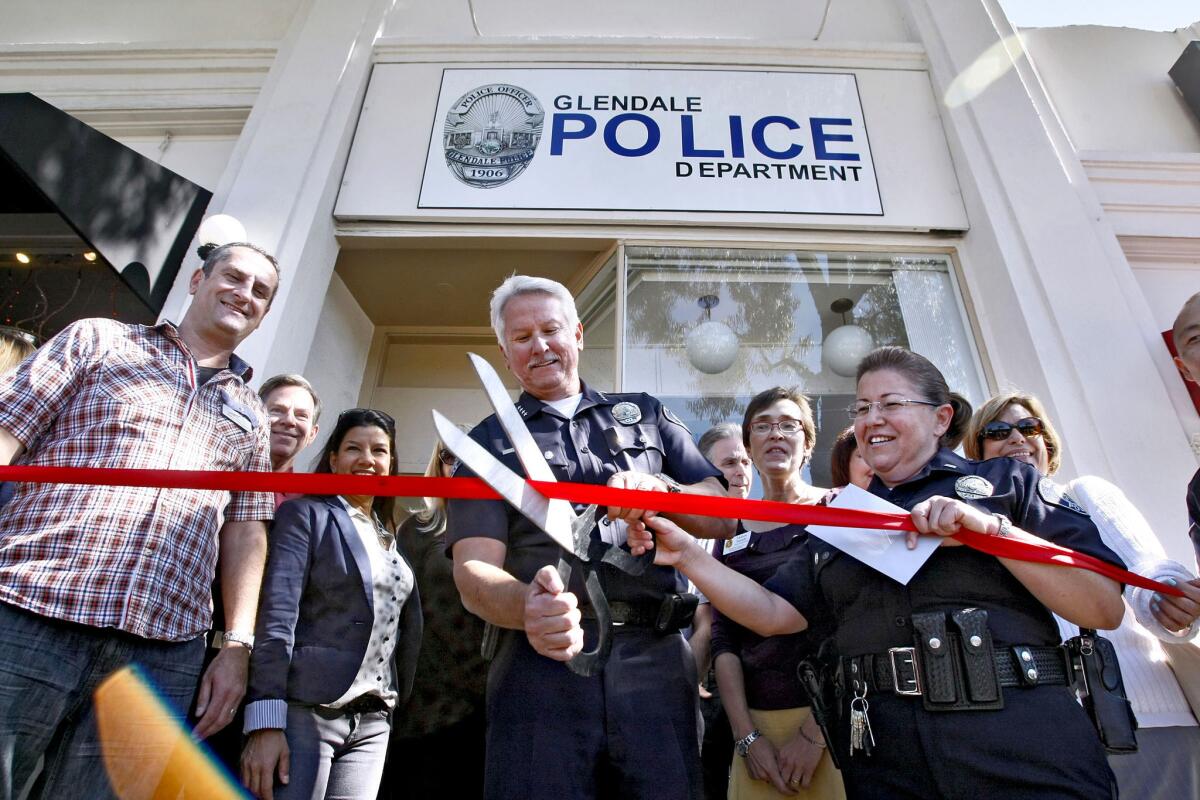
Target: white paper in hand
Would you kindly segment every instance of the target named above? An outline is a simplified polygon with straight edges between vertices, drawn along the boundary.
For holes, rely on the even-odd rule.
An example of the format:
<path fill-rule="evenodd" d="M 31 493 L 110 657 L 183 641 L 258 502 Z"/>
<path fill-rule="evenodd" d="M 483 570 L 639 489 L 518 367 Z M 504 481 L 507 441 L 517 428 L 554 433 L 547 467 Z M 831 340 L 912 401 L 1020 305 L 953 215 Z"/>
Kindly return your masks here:
<path fill-rule="evenodd" d="M 940 545 L 940 536 L 919 536 L 916 549 L 908 550 L 905 544 L 905 533 L 875 529 L 820 526 L 807 526 L 808 532 L 867 565 L 905 585 Z M 841 490 L 835 499 L 830 503 L 830 507 L 889 513 L 907 513 L 906 510 L 853 485 L 849 485 Z"/>

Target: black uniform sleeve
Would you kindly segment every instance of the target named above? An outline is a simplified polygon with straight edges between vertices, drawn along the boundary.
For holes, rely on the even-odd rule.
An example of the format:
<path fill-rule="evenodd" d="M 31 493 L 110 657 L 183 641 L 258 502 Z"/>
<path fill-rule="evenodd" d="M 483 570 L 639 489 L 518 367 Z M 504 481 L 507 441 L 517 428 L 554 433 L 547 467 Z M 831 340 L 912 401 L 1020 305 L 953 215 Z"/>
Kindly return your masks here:
<path fill-rule="evenodd" d="M 1048 479 L 1044 479 L 1032 466 L 1007 459 L 984 463 L 1009 462 L 1016 470 L 1012 477 L 1017 508 L 1012 520 L 1020 528 L 1056 544 L 1087 554 L 1121 567 L 1126 567 L 1121 558 L 1104 543 L 1092 519 Z"/>
<path fill-rule="evenodd" d="M 447 528 L 445 538 L 446 554 L 451 557 L 453 545 L 460 540 L 468 538 L 489 538 L 507 544 L 509 531 L 509 505 L 503 500 L 483 500 L 447 499 Z M 486 448 L 498 455 L 490 444 L 486 420 L 470 432 L 470 436 Z M 454 473 L 454 477 L 476 477 L 466 465 L 460 463 Z"/>
<path fill-rule="evenodd" d="M 703 457 L 696 446 L 689 431 L 679 418 L 658 400 L 651 398 L 657 410 L 657 424 L 664 449 L 664 461 L 663 472 L 681 484 L 688 485 L 698 483 L 709 477 L 716 477 L 725 485 L 723 473 Z"/>
<path fill-rule="evenodd" d="M 817 592 L 812 565 L 812 549 L 806 544 L 797 553 L 797 557 L 791 558 L 781 565 L 774 575 L 763 584 L 764 588 L 778 595 L 796 608 L 809 622 L 810 626 L 816 617 L 815 608 L 818 601 Z"/>

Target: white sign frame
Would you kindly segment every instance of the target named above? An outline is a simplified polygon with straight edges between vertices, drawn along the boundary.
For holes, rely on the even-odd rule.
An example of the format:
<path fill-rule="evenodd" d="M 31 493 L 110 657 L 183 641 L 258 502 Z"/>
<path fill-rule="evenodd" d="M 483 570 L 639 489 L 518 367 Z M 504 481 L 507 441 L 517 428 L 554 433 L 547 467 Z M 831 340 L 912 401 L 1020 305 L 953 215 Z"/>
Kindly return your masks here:
<path fill-rule="evenodd" d="M 466 68 L 444 67 L 416 207 L 423 211 L 468 210 L 615 211 L 756 215 L 884 217 L 884 208 L 856 75 L 851 72 L 680 69 L 562 68 Z M 493 160 L 481 151 L 487 135 L 505 143 Z M 639 155 L 628 154 L 649 148 L 657 125 L 656 147 Z M 555 91 L 555 87 L 576 86 L 576 92 Z M 793 111 L 808 103 L 812 113 Z M 506 157 L 513 168 L 495 162 Z M 854 153 L 858 161 L 839 158 Z M 594 120 L 590 133 L 585 116 Z"/>

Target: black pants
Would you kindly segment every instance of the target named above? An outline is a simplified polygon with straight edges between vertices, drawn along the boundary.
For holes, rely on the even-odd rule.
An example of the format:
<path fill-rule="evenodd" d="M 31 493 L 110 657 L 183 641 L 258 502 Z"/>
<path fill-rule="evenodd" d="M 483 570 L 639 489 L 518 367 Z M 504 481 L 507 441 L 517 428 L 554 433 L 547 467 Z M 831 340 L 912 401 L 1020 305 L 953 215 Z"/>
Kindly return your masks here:
<path fill-rule="evenodd" d="M 586 678 L 573 674 L 564 664 L 537 655 L 521 632 L 506 632 L 489 673 L 487 692 L 487 744 L 484 797 L 494 800 L 593 800 L 604 797 L 625 800 L 700 800 L 702 795 L 697 734 L 697 684 L 695 662 L 688 645 L 679 633 L 659 637 L 647 628 L 624 627 L 614 633 L 612 652 L 599 675 Z"/>
<path fill-rule="evenodd" d="M 1005 709 L 992 711 L 925 712 L 920 698 L 874 692 L 869 698 L 869 716 L 876 744 L 872 756 L 849 755 L 847 718 L 844 712 L 837 726 L 834 745 L 839 750 L 847 797 L 856 800 L 927 800 L 933 798 L 976 800 L 1108 800 L 1116 796 L 1116 784 L 1095 730 L 1066 686 L 1004 689 Z"/>
<path fill-rule="evenodd" d="M 701 753 L 704 792 L 705 800 L 725 800 L 728 792 L 729 775 L 734 744 L 731 727 L 713 681 L 713 697 L 700 701 L 701 711 L 705 724 Z"/>
<path fill-rule="evenodd" d="M 383 800 L 425 800 L 429 798 L 453 798 L 457 800 L 479 800 L 483 795 L 485 728 L 483 709 L 478 709 L 463 720 L 420 737 L 406 738 L 393 737 L 389 744 L 388 755 L 379 798 Z"/>

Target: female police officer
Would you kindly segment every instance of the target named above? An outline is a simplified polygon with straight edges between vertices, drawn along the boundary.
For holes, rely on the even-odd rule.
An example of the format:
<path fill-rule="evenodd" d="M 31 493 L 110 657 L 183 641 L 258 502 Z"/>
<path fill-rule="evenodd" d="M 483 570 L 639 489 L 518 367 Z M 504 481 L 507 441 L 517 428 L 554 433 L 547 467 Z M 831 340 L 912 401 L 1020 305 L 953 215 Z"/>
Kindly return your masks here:
<path fill-rule="evenodd" d="M 1006 798 L 1108 798 L 1115 786 L 1099 740 L 1071 691 L 1052 611 L 1085 627 L 1111 628 L 1120 623 L 1122 608 L 1119 584 L 1085 570 L 992 557 L 947 539 L 906 586 L 898 583 L 814 538 L 763 587 L 721 566 L 670 522 L 657 517 L 647 524 L 658 534 L 658 561 L 676 565 L 705 592 L 717 610 L 763 635 L 796 632 L 822 616 L 832 623 L 837 702 L 832 731 L 849 798 L 974 797 L 985 791 Z M 907 509 L 920 532 L 946 537 L 964 529 L 990 535 L 1049 540 L 1120 565 L 1086 515 L 1045 500 L 1036 492 L 1039 476 L 1034 468 L 1004 459 L 977 464 L 958 457 L 943 445 L 958 440 L 970 412 L 967 402 L 950 393 L 940 372 L 926 358 L 891 346 L 872 352 L 858 367 L 857 398 L 850 411 L 859 443 L 875 474 L 869 490 Z M 653 545 L 647 532 L 638 529 L 629 535 L 634 553 Z"/>

